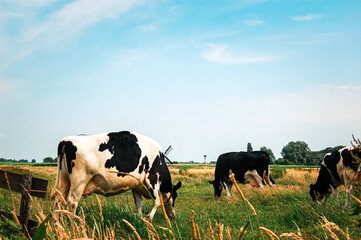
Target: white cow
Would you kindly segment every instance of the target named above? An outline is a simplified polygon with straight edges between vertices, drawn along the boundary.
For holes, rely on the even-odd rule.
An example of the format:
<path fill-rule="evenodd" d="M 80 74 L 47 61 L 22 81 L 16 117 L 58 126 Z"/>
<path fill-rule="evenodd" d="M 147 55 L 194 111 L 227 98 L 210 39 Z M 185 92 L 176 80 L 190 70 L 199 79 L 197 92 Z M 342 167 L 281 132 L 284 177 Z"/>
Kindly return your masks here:
<path fill-rule="evenodd" d="M 335 196 L 336 202 L 336 206 L 339 207 L 340 206 L 338 198 L 338 194 L 337 189 L 340 185 L 344 184 L 346 189 L 346 196 L 345 209 L 349 208 L 351 192 L 352 192 L 352 181 L 356 180 L 359 169 L 352 155 L 360 157 L 361 153 L 359 149 L 354 149 L 352 146 L 347 148 L 343 148 L 338 151 L 334 151 L 325 155 L 320 169 L 319 175 L 315 184 L 310 184 L 310 193 L 311 197 L 314 202 L 320 202 L 324 197 L 324 205 L 326 205 L 327 200 L 332 192 Z"/>
<path fill-rule="evenodd" d="M 108 196 L 122 193 L 132 189 L 138 214 L 142 216 L 142 197 L 154 199 L 154 206 L 149 214 L 149 218 L 153 219 L 155 213 L 160 204 L 160 193 L 164 202 L 166 202 L 166 211 L 169 216 L 175 216 L 174 206 L 174 202 L 177 197 L 177 190 L 182 186 L 180 181 L 174 186 L 171 181 L 171 176 L 164 159 L 164 156 L 159 145 L 153 140 L 139 134 L 126 131 L 118 132 L 104 133 L 96 135 L 64 137 L 58 146 L 58 172 L 55 185 L 52 194 L 52 199 L 55 199 L 54 209 L 60 209 L 60 203 L 57 193 L 61 193 L 66 201 L 69 209 L 75 212 L 81 196 L 85 196 L 96 193 Z"/>

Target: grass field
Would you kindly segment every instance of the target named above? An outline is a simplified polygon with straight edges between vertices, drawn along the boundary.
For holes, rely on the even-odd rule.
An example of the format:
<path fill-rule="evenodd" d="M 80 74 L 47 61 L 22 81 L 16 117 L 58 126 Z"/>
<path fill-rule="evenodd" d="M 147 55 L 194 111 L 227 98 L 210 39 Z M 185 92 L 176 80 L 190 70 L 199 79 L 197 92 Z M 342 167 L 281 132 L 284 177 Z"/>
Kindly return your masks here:
<path fill-rule="evenodd" d="M 257 214 L 257 217 L 248 203 L 242 201 L 237 191 L 232 188 L 232 200 L 227 200 L 224 191 L 219 199 L 213 198 L 213 187 L 207 182 L 213 179 L 214 166 L 202 166 L 196 168 L 184 167 L 170 168 L 174 182 L 181 180 L 183 185 L 179 191 L 179 196 L 176 202 L 176 217 L 171 219 L 172 231 L 175 239 L 193 239 L 192 226 L 198 225 L 199 235 L 204 239 L 238 239 L 241 228 L 249 222 L 245 235 L 242 239 L 271 239 L 265 231 L 261 231 L 260 227 L 267 228 L 279 236 L 284 233 L 292 233 L 302 237 L 298 239 L 337 239 L 330 231 L 337 235 L 339 239 L 347 239 L 344 235 L 349 234 L 350 239 L 361 239 L 360 223 L 361 215 L 351 215 L 352 211 L 345 211 L 334 207 L 334 197 L 330 198 L 326 208 L 320 205 L 313 205 L 308 194 L 309 185 L 315 182 L 317 175 L 317 169 L 306 168 L 288 169 L 283 177 L 276 179 L 276 185 L 275 189 L 268 187 L 261 189 L 256 189 L 248 185 L 239 185 L 242 191 Z M 80 201 L 78 214 L 81 218 L 80 221 L 64 216 L 63 221 L 64 232 L 69 239 L 91 237 L 98 239 L 136 239 L 135 233 L 123 222 L 125 218 L 136 230 L 142 239 L 147 239 L 152 232 L 142 220 L 134 214 L 134 204 L 131 191 L 123 194 L 107 198 L 99 195 L 93 195 Z M 31 219 L 43 218 L 51 212 L 50 192 L 54 184 L 56 175 L 56 167 L 47 166 L 11 165 L 0 165 L 0 169 L 12 172 L 27 173 L 49 180 L 48 197 L 44 200 L 34 198 L 32 202 L 31 213 Z M 0 209 L 19 211 L 20 199 L 19 194 L 13 193 L 12 199 L 7 190 L 0 190 Z M 153 221 L 153 225 L 161 239 L 174 239 L 169 231 L 163 229 L 168 227 L 161 210 L 159 208 Z M 55 230 L 55 226 L 50 223 L 47 229 L 49 238 L 55 239 L 59 237 L 59 230 Z M 143 209 L 146 214 L 150 211 L 154 202 L 146 200 Z M 344 188 L 340 188 L 340 202 L 344 205 L 345 197 Z M 195 213 L 195 219 L 191 221 L 192 209 Z M 283 237 L 280 239 L 297 239 L 296 237 Z M 337 230 L 336 224 L 344 233 Z M 357 205 L 352 200 L 352 206 Z"/>

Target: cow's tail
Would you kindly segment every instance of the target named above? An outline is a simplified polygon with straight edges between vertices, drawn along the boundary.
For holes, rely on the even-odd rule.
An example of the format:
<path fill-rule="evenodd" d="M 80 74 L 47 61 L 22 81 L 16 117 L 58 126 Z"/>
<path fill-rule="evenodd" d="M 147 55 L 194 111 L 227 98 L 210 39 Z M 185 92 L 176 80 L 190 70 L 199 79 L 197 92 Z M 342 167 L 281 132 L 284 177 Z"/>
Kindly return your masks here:
<path fill-rule="evenodd" d="M 62 195 L 60 191 L 59 192 L 59 188 L 63 183 L 62 182 L 61 175 L 64 175 L 65 172 L 65 175 L 68 171 L 66 170 L 68 169 L 65 152 L 66 143 L 63 141 L 61 141 L 58 146 L 57 168 L 57 174 L 56 181 L 51 193 L 51 200 L 54 200 L 56 196 L 61 195 Z M 59 197 L 62 198 L 64 197 Z"/>

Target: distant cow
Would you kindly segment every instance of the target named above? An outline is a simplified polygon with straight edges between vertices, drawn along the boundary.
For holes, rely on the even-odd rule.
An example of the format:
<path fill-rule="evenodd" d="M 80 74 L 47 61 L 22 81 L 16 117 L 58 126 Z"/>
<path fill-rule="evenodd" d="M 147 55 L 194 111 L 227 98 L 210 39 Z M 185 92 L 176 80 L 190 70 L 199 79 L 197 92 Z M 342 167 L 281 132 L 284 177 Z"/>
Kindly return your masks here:
<path fill-rule="evenodd" d="M 256 151 L 254 152 L 233 152 L 227 153 L 220 155 L 217 161 L 215 171 L 215 180 L 208 182 L 213 185 L 214 189 L 215 197 L 220 197 L 223 187 L 225 188 L 228 197 L 231 197 L 231 189 L 233 185 L 231 181 L 229 176 L 230 170 L 235 174 L 235 178 L 238 182 L 243 183 L 251 183 L 255 187 L 264 187 L 265 184 L 264 179 L 271 187 L 274 182 L 270 176 L 269 166 L 270 160 L 268 153 L 261 151 Z"/>
<path fill-rule="evenodd" d="M 151 220 L 160 204 L 160 193 L 164 202 L 167 203 L 165 207 L 169 216 L 174 216 L 174 202 L 177 197 L 177 190 L 182 186 L 180 181 L 174 186 L 171 181 L 171 176 L 165 162 L 163 154 L 160 147 L 154 140 L 136 133 L 125 131 L 120 132 L 114 132 L 88 136 L 84 135 L 80 136 L 66 137 L 62 139 L 58 146 L 58 172 L 56 182 L 52 194 L 52 199 L 55 199 L 55 209 L 59 209 L 60 205 L 59 199 L 56 194 L 60 192 L 66 200 L 69 210 L 75 211 L 81 196 L 87 196 L 93 193 L 109 196 L 132 190 L 138 215 L 142 215 L 142 205 L 143 201 L 142 196 L 148 199 L 154 198 L 154 206 L 149 215 Z"/>
<path fill-rule="evenodd" d="M 324 205 L 326 205 L 326 202 L 332 192 L 335 196 L 336 202 L 336 206 L 339 207 L 340 206 L 339 202 L 338 197 L 337 187 L 344 184 L 346 189 L 346 196 L 345 209 L 349 208 L 351 192 L 352 190 L 352 182 L 355 178 L 357 173 L 358 168 L 355 163 L 352 154 L 355 156 L 361 157 L 361 153 L 357 150 L 352 147 L 348 148 L 344 148 L 325 155 L 323 160 L 321 164 L 319 175 L 315 184 L 310 184 L 310 194 L 314 202 L 321 201 L 324 197 Z"/>

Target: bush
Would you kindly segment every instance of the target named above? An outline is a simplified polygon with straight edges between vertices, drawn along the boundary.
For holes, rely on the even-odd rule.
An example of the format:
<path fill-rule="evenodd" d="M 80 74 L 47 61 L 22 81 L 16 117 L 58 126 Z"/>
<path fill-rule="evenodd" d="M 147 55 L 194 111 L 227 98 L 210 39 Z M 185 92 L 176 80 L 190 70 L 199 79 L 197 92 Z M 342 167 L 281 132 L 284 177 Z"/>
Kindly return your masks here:
<path fill-rule="evenodd" d="M 287 172 L 286 168 L 275 165 L 272 168 L 271 175 L 272 173 L 272 178 L 275 179 L 281 178 L 287 174 Z"/>

